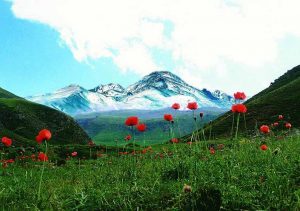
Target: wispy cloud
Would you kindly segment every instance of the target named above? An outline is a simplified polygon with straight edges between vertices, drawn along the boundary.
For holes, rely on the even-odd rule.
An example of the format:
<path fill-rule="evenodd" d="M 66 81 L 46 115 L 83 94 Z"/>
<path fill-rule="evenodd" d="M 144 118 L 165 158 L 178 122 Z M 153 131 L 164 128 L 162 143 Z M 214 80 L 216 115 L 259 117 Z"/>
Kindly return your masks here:
<path fill-rule="evenodd" d="M 98 59 L 102 57 L 111 57 L 122 72 L 131 71 L 143 75 L 156 69 L 164 68 L 155 62 L 151 53 L 154 48 L 172 52 L 172 59 L 177 65 L 174 71 L 190 82 L 199 87 L 205 86 L 214 88 L 222 86 L 225 90 L 230 91 L 234 89 L 232 81 L 238 81 L 241 77 L 248 75 L 257 80 L 258 84 L 254 89 L 248 81 L 242 81 L 236 86 L 243 87 L 253 92 L 262 87 L 268 82 L 268 78 L 260 79 L 262 68 L 269 69 L 268 76 L 273 77 L 278 75 L 278 69 L 274 72 L 272 64 L 276 63 L 280 54 L 279 43 L 287 34 L 300 38 L 300 28 L 298 22 L 300 18 L 299 8 L 300 4 L 299 0 L 236 0 L 123 0 L 113 0 L 107 1 L 99 0 L 13 0 L 12 9 L 16 17 L 36 21 L 48 25 L 60 33 L 61 38 L 71 50 L 75 58 L 79 61 L 90 59 Z M 242 66 L 243 74 L 237 73 L 233 68 Z M 215 80 L 208 80 L 214 75 Z"/>

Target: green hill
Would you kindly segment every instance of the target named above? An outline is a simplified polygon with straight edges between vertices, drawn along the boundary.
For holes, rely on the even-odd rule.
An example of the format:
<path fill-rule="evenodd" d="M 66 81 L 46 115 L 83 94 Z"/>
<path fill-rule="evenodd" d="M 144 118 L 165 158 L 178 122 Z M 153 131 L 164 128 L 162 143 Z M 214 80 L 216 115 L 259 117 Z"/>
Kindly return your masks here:
<path fill-rule="evenodd" d="M 104 112 L 77 116 L 75 118 L 80 125 L 96 143 L 107 145 L 115 145 L 118 139 L 118 144 L 123 143 L 124 145 L 124 137 L 132 132 L 124 125 L 125 119 L 129 116 L 138 116 L 141 122 L 147 124 L 147 129 L 145 133 L 139 133 L 135 128 L 135 137 L 139 144 L 146 142 L 146 144 L 155 144 L 164 143 L 169 140 L 169 124 L 163 118 L 164 113 L 172 113 L 175 119 L 173 127 L 173 137 L 179 137 L 191 133 L 195 127 L 195 126 L 191 111 L 178 111 L 176 112 L 170 108 L 166 109 L 149 111 L 150 110 L 125 110 Z M 210 109 L 201 109 L 202 112 L 205 112 L 205 123 L 216 118 L 226 111 L 219 109 L 212 110 Z M 201 128 L 202 123 L 198 118 L 197 124 Z"/>
<path fill-rule="evenodd" d="M 60 144 L 68 144 L 72 143 L 77 144 L 84 144 L 89 140 L 89 136 L 86 133 L 74 120 L 74 119 L 60 112 L 45 106 L 30 102 L 15 95 L 1 88 L 0 89 L 0 138 L 4 136 L 8 136 L 14 139 L 16 144 L 23 145 L 35 143 L 35 137 L 41 129 L 46 128 L 52 132 L 52 137 L 51 143 Z"/>
<path fill-rule="evenodd" d="M 294 127 L 300 127 L 300 65 L 288 71 L 283 75 L 274 81 L 269 87 L 257 94 L 247 101 L 245 103 L 248 109 L 246 116 L 247 128 L 247 133 L 250 134 L 254 132 L 256 128 L 263 124 L 270 124 L 276 121 L 280 114 L 284 115 L 286 121 L 290 122 Z M 232 113 L 233 112 L 229 111 L 212 122 L 212 132 L 214 136 L 219 137 L 226 137 L 230 136 L 231 127 L 232 123 Z M 240 130 L 245 133 L 246 129 L 245 129 L 243 116 L 241 115 Z M 205 129 L 207 135 L 209 128 L 207 125 Z M 192 136 L 188 135 L 182 138 L 188 139 Z"/>
<path fill-rule="evenodd" d="M 0 87 L 0 98 L 19 98 L 19 99 L 21 98 L 5 90 Z"/>

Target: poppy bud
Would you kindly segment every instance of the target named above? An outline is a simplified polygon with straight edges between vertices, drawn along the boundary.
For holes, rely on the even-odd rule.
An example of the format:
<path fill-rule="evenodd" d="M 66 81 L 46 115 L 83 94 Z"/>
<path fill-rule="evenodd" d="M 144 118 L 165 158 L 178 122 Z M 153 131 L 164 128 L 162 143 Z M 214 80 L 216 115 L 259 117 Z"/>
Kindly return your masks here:
<path fill-rule="evenodd" d="M 200 118 L 202 119 L 204 115 L 204 113 L 202 111 L 200 114 Z"/>
<path fill-rule="evenodd" d="M 289 129 L 293 126 L 289 123 L 286 123 L 285 126 L 288 130 Z"/>
<path fill-rule="evenodd" d="M 260 149 L 264 151 L 268 149 L 267 145 L 263 144 L 263 146 L 262 144 L 260 148 L 262 148 Z"/>
<path fill-rule="evenodd" d="M 192 190 L 191 186 L 190 186 L 186 184 L 184 184 L 183 191 L 184 193 L 188 193 L 192 192 Z"/>
<path fill-rule="evenodd" d="M 78 153 L 76 151 L 71 153 L 72 157 L 76 157 Z"/>
<path fill-rule="evenodd" d="M 131 135 L 127 135 L 125 138 L 126 142 L 127 141 L 131 140 Z"/>

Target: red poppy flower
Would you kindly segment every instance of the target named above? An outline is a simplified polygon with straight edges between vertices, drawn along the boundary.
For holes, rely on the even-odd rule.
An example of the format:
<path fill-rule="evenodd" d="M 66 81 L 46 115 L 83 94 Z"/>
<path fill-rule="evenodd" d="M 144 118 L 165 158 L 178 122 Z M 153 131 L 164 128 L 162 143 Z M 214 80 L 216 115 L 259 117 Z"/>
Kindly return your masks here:
<path fill-rule="evenodd" d="M 1 141 L 2 141 L 2 142 L 6 147 L 10 147 L 12 144 L 12 140 L 11 139 L 7 137 L 3 137 Z"/>
<path fill-rule="evenodd" d="M 178 103 L 174 103 L 172 106 L 172 108 L 176 110 L 180 109 L 180 104 Z"/>
<path fill-rule="evenodd" d="M 277 122 L 276 122 L 272 124 L 274 125 L 272 126 L 276 127 L 280 124 Z"/>
<path fill-rule="evenodd" d="M 285 125 L 286 128 L 289 129 L 292 127 L 291 123 L 288 123 L 288 121 Z"/>
<path fill-rule="evenodd" d="M 172 121 L 173 120 L 173 116 L 170 114 L 164 114 L 164 119 L 167 121 Z"/>
<path fill-rule="evenodd" d="M 45 139 L 45 141 L 49 141 L 51 139 L 52 135 L 50 131 L 46 129 L 44 129 L 40 131 L 38 135 L 37 137 L 36 135 L 36 140 L 40 145 Z"/>
<path fill-rule="evenodd" d="M 192 145 L 192 142 L 190 141 L 186 143 L 189 145 Z"/>
<path fill-rule="evenodd" d="M 236 104 L 231 106 L 233 107 L 231 109 L 233 113 L 246 113 L 247 111 L 247 107 L 243 104 Z"/>
<path fill-rule="evenodd" d="M 41 161 L 48 161 L 48 156 L 45 154 L 41 152 L 38 154 L 38 160 Z"/>
<path fill-rule="evenodd" d="M 75 151 L 76 152 L 72 152 L 71 155 L 72 157 L 76 157 L 78 153 Z"/>
<path fill-rule="evenodd" d="M 285 117 L 283 115 L 279 115 L 278 118 L 280 120 L 281 120 Z"/>
<path fill-rule="evenodd" d="M 265 125 L 263 125 L 260 127 L 260 131 L 265 134 L 269 133 L 270 131 L 269 126 Z"/>
<path fill-rule="evenodd" d="M 246 98 L 246 96 L 244 92 L 238 92 L 234 93 L 234 98 L 237 100 L 245 100 Z"/>
<path fill-rule="evenodd" d="M 212 146 L 210 149 L 210 154 L 215 154 L 215 150 Z"/>
<path fill-rule="evenodd" d="M 139 120 L 138 121 L 138 117 L 134 116 L 130 116 L 132 117 L 128 117 L 125 122 L 125 125 L 129 126 L 133 126 L 137 125 Z"/>
<path fill-rule="evenodd" d="M 38 144 L 41 144 L 43 141 L 42 137 L 38 135 L 37 137 L 36 135 L 36 140 Z"/>
<path fill-rule="evenodd" d="M 12 159 L 10 159 L 5 162 L 9 163 L 13 163 L 16 162 Z"/>
<path fill-rule="evenodd" d="M 191 110 L 194 110 L 198 109 L 198 105 L 197 102 L 190 102 L 189 104 L 188 102 L 187 108 Z"/>
<path fill-rule="evenodd" d="M 176 138 L 174 138 L 170 141 L 173 143 L 179 143 L 179 140 Z"/>
<path fill-rule="evenodd" d="M 261 145 L 260 149 L 264 151 L 268 149 L 267 145 L 263 144 L 264 145 Z"/>
<path fill-rule="evenodd" d="M 127 141 L 131 140 L 131 135 L 127 135 L 125 138 L 126 142 Z"/>
<path fill-rule="evenodd" d="M 138 131 L 143 132 L 146 130 L 146 125 L 144 124 L 138 124 L 136 127 Z"/>

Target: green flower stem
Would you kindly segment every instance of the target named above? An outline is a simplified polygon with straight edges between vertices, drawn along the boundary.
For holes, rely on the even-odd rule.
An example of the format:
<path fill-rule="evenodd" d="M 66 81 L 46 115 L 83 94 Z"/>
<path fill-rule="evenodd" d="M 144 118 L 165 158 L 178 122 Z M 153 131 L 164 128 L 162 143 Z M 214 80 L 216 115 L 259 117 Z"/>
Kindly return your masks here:
<path fill-rule="evenodd" d="M 233 137 L 233 132 L 235 119 L 235 113 L 232 113 L 233 119 L 232 123 L 230 136 Z"/>
<path fill-rule="evenodd" d="M 204 141 L 206 141 L 206 139 L 204 129 L 204 122 L 202 118 L 201 117 L 202 126 L 202 130 L 201 130 Z"/>
<path fill-rule="evenodd" d="M 176 121 L 179 134 L 179 137 L 181 137 L 181 133 L 180 124 L 178 119 L 179 118 L 175 118 Z M 177 117 L 177 113 L 179 112 L 175 111 L 176 115 L 176 117 Z"/>
<path fill-rule="evenodd" d="M 45 166 L 46 159 L 44 159 L 43 162 L 42 170 L 39 183 L 38 194 L 38 201 L 40 200 L 41 188 L 42 183 L 43 179 L 43 177 Z M 47 149 L 48 151 L 47 141 L 45 141 L 45 154 L 47 157 Z"/>
<path fill-rule="evenodd" d="M 171 122 L 169 122 L 169 136 L 170 140 L 172 140 L 171 129 Z"/>
<path fill-rule="evenodd" d="M 135 141 L 134 130 L 133 126 L 131 126 L 131 132 L 133 140 L 133 144 L 134 146 L 133 145 L 134 150 L 133 148 L 134 152 L 135 153 Z"/>
<path fill-rule="evenodd" d="M 237 124 L 236 129 L 235 138 L 236 140 L 238 136 L 239 122 L 240 118 L 240 114 L 239 112 L 237 119 Z"/>
<path fill-rule="evenodd" d="M 211 139 L 212 127 L 212 123 L 210 123 L 210 127 L 209 136 L 209 142 Z"/>

